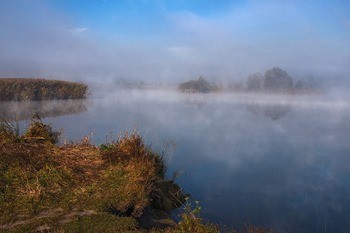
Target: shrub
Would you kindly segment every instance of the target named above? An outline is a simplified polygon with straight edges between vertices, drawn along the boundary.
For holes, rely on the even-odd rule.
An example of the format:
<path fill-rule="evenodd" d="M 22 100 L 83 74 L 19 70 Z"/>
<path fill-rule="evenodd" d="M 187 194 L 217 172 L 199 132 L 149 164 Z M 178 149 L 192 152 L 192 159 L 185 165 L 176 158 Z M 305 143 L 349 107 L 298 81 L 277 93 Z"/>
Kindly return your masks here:
<path fill-rule="evenodd" d="M 274 68 L 265 72 L 264 82 L 264 86 L 265 90 L 272 91 L 291 91 L 293 88 L 293 79 L 289 76 L 287 72 L 277 67 L 274 67 Z"/>
<path fill-rule="evenodd" d="M 178 87 L 178 89 L 182 92 L 199 92 L 203 93 L 216 92 L 220 89 L 219 88 L 216 84 L 211 84 L 203 78 L 201 77 L 197 80 L 192 80 L 187 82 L 181 83 Z"/>
<path fill-rule="evenodd" d="M 52 125 L 45 124 L 42 122 L 39 116 L 34 116 L 36 117 L 33 117 L 32 121 L 29 127 L 23 136 L 24 136 L 24 139 L 29 140 L 41 140 L 49 142 L 53 144 L 57 143 L 61 134 L 61 132 L 53 130 L 51 126 Z"/>
<path fill-rule="evenodd" d="M 200 233 L 218 233 L 220 232 L 218 227 L 214 225 L 209 223 L 205 223 L 203 219 L 201 217 L 200 219 L 200 214 L 201 208 L 198 201 L 196 201 L 196 206 L 193 208 L 187 197 L 187 201 L 184 206 L 183 211 L 184 211 L 181 216 L 181 220 L 178 224 L 176 230 L 175 228 L 174 232 L 183 233 L 187 232 Z"/>

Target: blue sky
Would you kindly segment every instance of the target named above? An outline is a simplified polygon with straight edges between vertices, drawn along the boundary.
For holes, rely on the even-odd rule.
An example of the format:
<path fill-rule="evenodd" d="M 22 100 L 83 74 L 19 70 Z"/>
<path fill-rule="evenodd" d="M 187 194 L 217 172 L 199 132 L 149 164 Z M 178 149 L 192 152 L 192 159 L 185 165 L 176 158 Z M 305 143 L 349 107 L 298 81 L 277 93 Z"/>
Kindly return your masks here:
<path fill-rule="evenodd" d="M 83 28 L 88 28 L 95 31 L 125 35 L 131 39 L 137 36 L 146 36 L 151 34 L 160 35 L 167 32 L 167 29 L 175 27 L 172 16 L 183 15 L 188 14 L 198 18 L 198 20 L 227 24 L 227 29 L 234 31 L 234 28 L 230 28 L 230 24 L 238 26 L 240 30 L 255 34 L 266 34 L 273 30 L 278 30 L 281 32 L 276 32 L 276 39 L 283 37 L 283 33 L 287 33 L 289 31 L 291 35 L 301 28 L 310 26 L 322 36 L 327 37 L 331 34 L 340 34 L 349 33 L 350 1 L 309 0 L 303 1 L 249 1 L 239 0 L 233 1 L 223 0 L 219 1 L 213 0 L 175 0 L 171 1 L 143 0 L 123 0 L 119 1 L 107 0 L 102 1 L 66 0 L 53 0 L 48 2 L 52 8 L 69 16 L 74 24 L 79 25 Z"/>
<path fill-rule="evenodd" d="M 349 74 L 350 52 L 350 1 L 342 0 L 296 0 L 292 1 L 272 0 L 220 0 L 174 0 L 170 1 L 152 0 L 95 0 L 1 0 L 0 5 L 0 34 L 3 38 L 0 42 L 0 74 L 8 76 L 48 76 L 76 79 L 81 78 L 111 80 L 123 78 L 141 80 L 183 80 L 201 75 L 207 76 L 213 79 L 242 79 L 251 73 L 262 72 L 274 66 L 282 67 L 295 76 L 309 75 L 340 76 Z"/>

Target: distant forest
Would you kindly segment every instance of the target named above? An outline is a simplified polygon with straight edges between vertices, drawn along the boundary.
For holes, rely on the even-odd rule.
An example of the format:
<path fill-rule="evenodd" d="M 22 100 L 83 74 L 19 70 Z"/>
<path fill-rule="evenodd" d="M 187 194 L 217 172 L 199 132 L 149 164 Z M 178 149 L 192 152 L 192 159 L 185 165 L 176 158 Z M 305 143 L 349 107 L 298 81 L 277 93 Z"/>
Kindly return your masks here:
<path fill-rule="evenodd" d="M 44 100 L 81 99 L 87 98 L 89 91 L 88 86 L 82 83 L 57 80 L 36 79 L 28 78 L 0 78 L 0 101 L 16 101 L 29 100 L 33 101 Z"/>
<path fill-rule="evenodd" d="M 206 80 L 202 77 L 197 80 L 192 80 L 179 84 L 178 90 L 182 92 L 192 92 L 190 93 L 198 92 L 203 93 L 216 92 L 221 90 L 226 89 L 233 91 L 258 92 L 264 92 L 287 93 L 308 93 L 314 91 L 316 86 L 314 81 L 312 77 L 307 78 L 309 79 L 295 81 L 287 72 L 277 67 L 271 69 L 266 71 L 264 75 L 260 73 L 256 73 L 249 76 L 244 84 L 241 82 L 228 85 L 228 87 L 221 87 L 213 82 L 211 83 Z"/>

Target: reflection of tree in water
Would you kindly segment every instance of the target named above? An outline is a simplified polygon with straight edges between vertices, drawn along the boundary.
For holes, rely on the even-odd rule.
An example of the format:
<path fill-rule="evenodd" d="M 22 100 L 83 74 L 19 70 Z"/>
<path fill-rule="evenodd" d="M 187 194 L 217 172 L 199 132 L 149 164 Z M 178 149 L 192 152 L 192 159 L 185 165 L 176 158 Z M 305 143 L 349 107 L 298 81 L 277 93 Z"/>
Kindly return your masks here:
<path fill-rule="evenodd" d="M 185 102 L 186 104 L 195 106 L 199 109 L 200 109 L 207 104 L 207 101 L 205 99 L 197 98 L 192 96 L 188 96 L 185 100 Z"/>
<path fill-rule="evenodd" d="M 289 111 L 291 110 L 291 106 L 289 105 L 270 105 L 252 104 L 247 104 L 246 107 L 247 110 L 252 113 L 256 115 L 262 114 L 272 120 L 277 120 L 286 116 Z"/>
<path fill-rule="evenodd" d="M 52 117 L 56 117 L 64 115 L 73 115 L 82 113 L 87 111 L 87 107 L 88 103 L 87 100 L 57 100 L 53 101 L 36 101 L 2 102 L 0 104 L 0 118 L 7 120 L 24 120 L 31 119 L 32 116 L 37 113 L 41 118 Z"/>
<path fill-rule="evenodd" d="M 281 105 L 279 106 L 265 106 L 264 109 L 264 115 L 272 120 L 277 120 L 283 117 L 285 117 L 290 110 L 291 107 L 287 105 Z"/>

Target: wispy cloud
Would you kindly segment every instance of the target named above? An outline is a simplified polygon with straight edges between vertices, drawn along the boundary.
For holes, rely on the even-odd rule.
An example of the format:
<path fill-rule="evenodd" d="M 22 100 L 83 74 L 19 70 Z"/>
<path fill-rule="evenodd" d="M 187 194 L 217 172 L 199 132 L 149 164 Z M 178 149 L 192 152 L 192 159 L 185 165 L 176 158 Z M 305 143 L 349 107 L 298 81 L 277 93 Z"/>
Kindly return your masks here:
<path fill-rule="evenodd" d="M 89 30 L 89 29 L 85 27 L 79 28 L 80 27 L 71 29 L 71 31 L 72 33 L 77 35 L 85 32 Z"/>
<path fill-rule="evenodd" d="M 342 10 L 336 11 L 340 6 L 329 7 L 329 12 L 333 17 L 323 17 L 319 10 L 325 7 L 314 9 L 312 4 L 295 1 L 288 3 L 277 1 L 248 1 L 238 6 L 228 8 L 220 14 L 209 17 L 186 9 L 168 10 L 166 4 L 161 4 L 160 11 L 154 21 L 150 20 L 143 24 L 142 34 L 135 34 L 136 25 L 129 33 L 125 27 L 119 32 L 117 23 L 108 30 L 87 24 L 78 23 L 70 17 L 71 13 L 61 12 L 55 9 L 47 2 L 25 2 L 0 1 L 0 32 L 2 36 L 0 43 L 0 76 L 56 76 L 71 79 L 81 78 L 88 79 L 102 78 L 110 80 L 120 78 L 151 80 L 168 80 L 173 81 L 193 78 L 199 75 L 205 75 L 211 78 L 241 79 L 254 72 L 263 71 L 274 66 L 279 66 L 288 70 L 292 75 L 321 74 L 334 74 L 349 73 L 347 65 L 350 59 L 349 31 L 348 27 L 349 15 Z M 157 27 L 147 27 L 148 24 L 156 24 L 161 20 L 161 30 Z M 138 17 L 138 21 L 150 14 L 155 14 L 152 10 Z M 113 15 L 112 20 L 119 15 Z M 135 21 L 130 20 L 130 25 Z"/>

